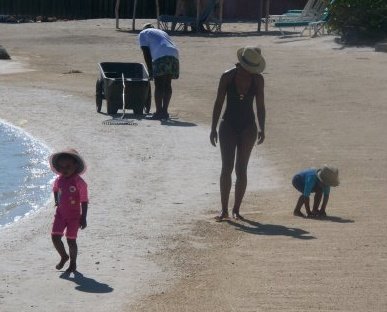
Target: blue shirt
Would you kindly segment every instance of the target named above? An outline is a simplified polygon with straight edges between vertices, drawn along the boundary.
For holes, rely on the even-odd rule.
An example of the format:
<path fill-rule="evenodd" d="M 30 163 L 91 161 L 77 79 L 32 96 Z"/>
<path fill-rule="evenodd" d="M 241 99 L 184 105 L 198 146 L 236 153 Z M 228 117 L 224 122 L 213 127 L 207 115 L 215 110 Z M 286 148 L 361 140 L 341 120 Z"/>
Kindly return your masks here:
<path fill-rule="evenodd" d="M 301 177 L 301 181 L 303 182 L 304 187 L 303 194 L 305 197 L 309 197 L 311 193 L 315 191 L 315 188 L 318 184 L 319 180 L 317 176 L 317 170 L 319 169 L 313 168 L 309 168 L 311 169 L 306 169 L 296 174 L 296 176 L 297 176 Z M 323 186 L 322 188 L 324 196 L 325 196 L 329 195 L 330 191 L 330 187 L 326 185 L 322 184 Z"/>

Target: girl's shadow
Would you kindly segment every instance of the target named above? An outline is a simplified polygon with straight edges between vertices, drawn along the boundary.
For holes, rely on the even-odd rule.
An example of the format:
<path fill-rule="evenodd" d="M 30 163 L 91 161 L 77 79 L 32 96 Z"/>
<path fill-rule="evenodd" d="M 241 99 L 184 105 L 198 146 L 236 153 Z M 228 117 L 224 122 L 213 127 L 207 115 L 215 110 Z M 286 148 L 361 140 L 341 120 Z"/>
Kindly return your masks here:
<path fill-rule="evenodd" d="M 109 293 L 113 291 L 113 288 L 106 284 L 102 283 L 99 282 L 91 278 L 87 278 L 81 273 L 77 271 L 75 272 L 74 273 L 72 278 L 70 273 L 65 272 L 60 275 L 60 278 L 68 280 L 73 282 L 78 285 L 74 288 L 79 291 L 91 293 Z"/>
<path fill-rule="evenodd" d="M 227 222 L 237 228 L 237 230 L 252 234 L 259 235 L 272 235 L 287 236 L 299 239 L 309 240 L 310 239 L 315 239 L 315 236 L 307 235 L 311 233 L 304 230 L 297 228 L 285 227 L 287 226 L 272 224 L 264 224 L 244 218 L 245 219 L 240 220 L 245 223 L 239 223 L 231 220 L 227 220 Z"/>

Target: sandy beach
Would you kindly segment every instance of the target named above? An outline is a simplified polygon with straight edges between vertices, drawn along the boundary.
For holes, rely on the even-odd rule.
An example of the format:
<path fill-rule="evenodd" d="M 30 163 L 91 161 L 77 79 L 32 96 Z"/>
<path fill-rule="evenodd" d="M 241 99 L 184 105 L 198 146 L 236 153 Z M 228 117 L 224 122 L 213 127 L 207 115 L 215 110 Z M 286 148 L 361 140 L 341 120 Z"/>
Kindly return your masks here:
<path fill-rule="evenodd" d="M 134 125 L 114 126 L 103 124 L 110 116 L 95 111 L 95 82 L 98 77 L 97 63 L 103 61 L 144 62 L 134 32 L 114 30 L 115 20 L 96 20 L 9 25 L 0 24 L 0 43 L 12 57 L 12 61 L 0 61 L 0 118 L 22 128 L 55 151 L 69 146 L 76 148 L 87 161 L 88 170 L 84 177 L 89 184 L 90 200 L 88 227 L 79 234 L 78 274 L 67 279 L 54 268 L 58 258 L 50 239 L 50 230 L 54 209 L 52 199 L 37 212 L 0 231 L 0 311 L 30 311 L 186 311 L 387 311 L 387 305 L 387 230 L 386 221 L 387 151 L 387 96 L 386 53 L 377 53 L 370 47 L 344 47 L 334 42 L 334 36 L 280 38 L 276 32 L 257 36 L 255 23 L 226 23 L 222 35 L 180 34 L 172 37 L 180 49 L 181 78 L 173 83 L 173 95 L 170 108 L 173 118 L 169 121 L 133 120 Z M 247 191 L 241 210 L 248 220 L 217 223 L 212 219 L 220 209 L 218 178 L 221 166 L 219 149 L 211 146 L 209 140 L 210 120 L 220 74 L 236 63 L 236 49 L 246 45 L 261 45 L 268 66 L 264 74 L 267 116 L 266 141 L 252 151 Z M 298 169 L 331 163 L 340 169 L 341 185 L 332 192 L 325 220 L 307 220 L 291 215 L 298 195 L 289 182 Z M 123 20 L 120 25 L 129 25 L 131 21 Z M 106 112 L 105 102 L 101 111 Z"/>

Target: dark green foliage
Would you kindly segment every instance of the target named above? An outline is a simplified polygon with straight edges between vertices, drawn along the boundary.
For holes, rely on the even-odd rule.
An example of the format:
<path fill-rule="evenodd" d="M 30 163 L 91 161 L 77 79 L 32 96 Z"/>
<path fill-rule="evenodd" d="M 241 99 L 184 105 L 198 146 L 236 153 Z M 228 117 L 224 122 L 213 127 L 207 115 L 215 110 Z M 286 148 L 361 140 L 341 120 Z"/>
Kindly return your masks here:
<path fill-rule="evenodd" d="M 373 37 L 382 37 L 387 35 L 387 0 L 336 0 L 328 7 L 331 13 L 330 26 L 333 30 L 337 31 L 342 34 L 345 34 L 349 29 L 355 30 L 364 36 Z"/>

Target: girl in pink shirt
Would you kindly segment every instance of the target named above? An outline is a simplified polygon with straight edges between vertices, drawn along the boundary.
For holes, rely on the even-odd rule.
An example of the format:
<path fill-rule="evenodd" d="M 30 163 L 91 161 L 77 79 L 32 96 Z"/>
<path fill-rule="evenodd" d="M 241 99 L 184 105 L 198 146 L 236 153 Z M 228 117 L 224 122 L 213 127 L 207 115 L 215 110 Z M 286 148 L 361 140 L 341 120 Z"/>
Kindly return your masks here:
<path fill-rule="evenodd" d="M 58 270 L 62 269 L 66 262 L 70 259 L 70 264 L 66 273 L 76 272 L 77 245 L 76 241 L 78 229 L 82 229 L 86 228 L 87 224 L 86 220 L 88 204 L 88 200 L 87 183 L 79 176 L 86 171 L 85 162 L 75 149 L 69 149 L 64 151 L 53 154 L 50 158 L 50 165 L 52 170 L 59 175 L 54 182 L 53 189 L 56 210 L 51 233 L 54 246 L 61 257 L 60 262 L 55 266 Z M 67 242 L 69 247 L 69 256 L 66 251 L 61 238 L 66 233 Z"/>

